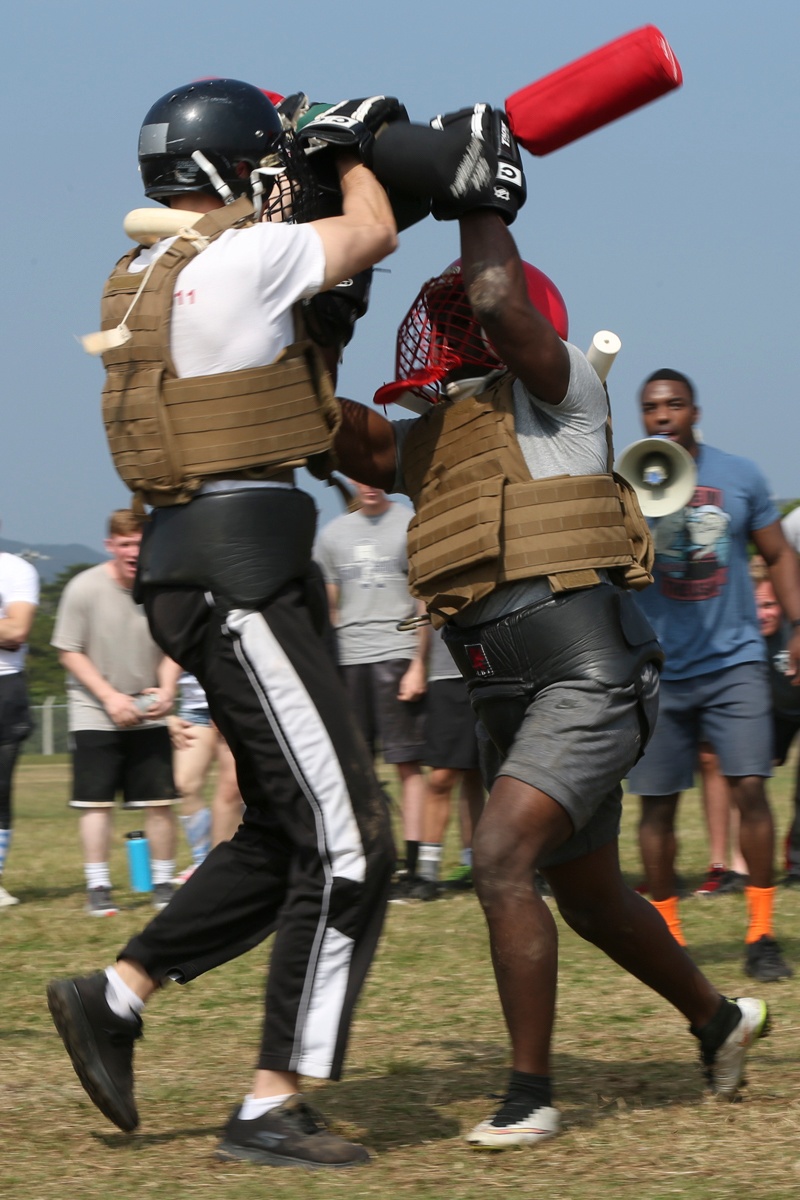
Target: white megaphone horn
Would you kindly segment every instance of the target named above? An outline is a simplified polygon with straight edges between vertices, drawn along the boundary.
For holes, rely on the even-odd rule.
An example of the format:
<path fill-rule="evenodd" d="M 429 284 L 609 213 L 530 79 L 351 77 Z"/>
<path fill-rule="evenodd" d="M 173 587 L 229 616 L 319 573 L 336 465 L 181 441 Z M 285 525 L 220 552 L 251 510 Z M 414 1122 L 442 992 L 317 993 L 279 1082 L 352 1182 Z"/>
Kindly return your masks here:
<path fill-rule="evenodd" d="M 643 515 L 647 517 L 659 517 L 667 515 L 683 507 L 691 500 L 696 487 L 697 471 L 694 459 L 683 447 L 663 436 L 642 439 L 628 446 L 620 455 L 614 469 L 635 489 Z"/>

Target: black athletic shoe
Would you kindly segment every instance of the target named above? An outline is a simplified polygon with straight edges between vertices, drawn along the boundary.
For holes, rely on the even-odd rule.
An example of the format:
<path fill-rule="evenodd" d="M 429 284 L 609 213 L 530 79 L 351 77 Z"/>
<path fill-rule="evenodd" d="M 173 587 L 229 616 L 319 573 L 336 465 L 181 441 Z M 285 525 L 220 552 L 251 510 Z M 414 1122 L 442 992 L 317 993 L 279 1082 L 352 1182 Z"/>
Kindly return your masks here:
<path fill-rule="evenodd" d="M 422 878 L 418 878 L 411 887 L 409 891 L 409 898 L 413 900 L 418 900 L 428 902 L 441 898 L 442 890 L 438 882 L 431 880 Z"/>
<path fill-rule="evenodd" d="M 139 1120 L 133 1093 L 133 1044 L 142 1034 L 142 1021 L 138 1016 L 134 1019 L 120 1018 L 110 1009 L 105 999 L 106 977 L 103 972 L 92 976 L 52 981 L 47 988 L 48 1005 L 54 1022 L 68 1052 L 79 1080 L 93 1102 L 107 1118 L 124 1131 L 131 1132 L 138 1126 Z"/>
<path fill-rule="evenodd" d="M 337 1168 L 354 1166 L 369 1162 L 371 1157 L 363 1146 L 349 1142 L 327 1129 L 321 1116 L 299 1095 L 294 1095 L 257 1119 L 239 1120 L 238 1108 L 229 1121 L 222 1141 L 216 1150 L 216 1157 L 224 1161 L 239 1160 L 274 1166 L 301 1166 L 309 1168 Z"/>
<path fill-rule="evenodd" d="M 767 935 L 762 935 L 758 940 L 746 946 L 745 973 L 761 982 L 772 982 L 790 978 L 793 974 L 793 970 L 782 957 L 778 942 L 773 938 Z"/>

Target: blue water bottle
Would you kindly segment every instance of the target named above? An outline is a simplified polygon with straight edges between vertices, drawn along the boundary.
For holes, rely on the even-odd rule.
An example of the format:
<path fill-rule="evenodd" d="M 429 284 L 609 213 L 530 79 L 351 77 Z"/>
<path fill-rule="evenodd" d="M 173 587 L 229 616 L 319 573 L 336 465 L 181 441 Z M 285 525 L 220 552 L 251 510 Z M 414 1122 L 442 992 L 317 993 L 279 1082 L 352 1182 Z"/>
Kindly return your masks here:
<path fill-rule="evenodd" d="M 138 892 L 152 892 L 152 881 L 148 840 L 143 831 L 133 831 L 126 834 L 130 885 L 132 890 Z"/>

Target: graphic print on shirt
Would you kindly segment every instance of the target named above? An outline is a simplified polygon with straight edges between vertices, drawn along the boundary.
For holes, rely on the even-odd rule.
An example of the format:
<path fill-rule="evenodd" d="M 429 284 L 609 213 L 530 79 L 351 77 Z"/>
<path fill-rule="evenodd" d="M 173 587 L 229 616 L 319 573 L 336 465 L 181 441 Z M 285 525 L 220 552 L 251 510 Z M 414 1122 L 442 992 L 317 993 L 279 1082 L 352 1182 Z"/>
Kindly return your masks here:
<path fill-rule="evenodd" d="M 698 601 L 712 598 L 720 594 L 726 584 L 731 550 L 730 515 L 723 510 L 723 490 L 699 485 L 689 505 L 676 512 L 655 520 L 652 526 L 656 560 L 655 565 L 656 584 L 665 597 L 680 601 Z"/>
<path fill-rule="evenodd" d="M 352 582 L 363 588 L 382 588 L 386 586 L 387 578 L 397 576 L 396 556 L 381 553 L 377 542 L 371 539 L 362 539 L 352 546 L 352 561 L 341 565 L 340 572 L 342 582 Z"/>

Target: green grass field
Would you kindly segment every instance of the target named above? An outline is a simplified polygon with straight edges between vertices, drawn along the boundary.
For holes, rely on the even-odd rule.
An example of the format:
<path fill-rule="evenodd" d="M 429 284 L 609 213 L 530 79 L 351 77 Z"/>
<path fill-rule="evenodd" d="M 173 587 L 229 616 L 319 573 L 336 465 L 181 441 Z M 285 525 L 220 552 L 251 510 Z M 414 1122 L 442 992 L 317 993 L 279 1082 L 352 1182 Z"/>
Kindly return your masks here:
<path fill-rule="evenodd" d="M 471 892 L 428 904 L 390 907 L 383 942 L 358 1010 L 346 1077 L 340 1084 L 311 1083 L 309 1093 L 337 1130 L 363 1141 L 375 1154 L 372 1166 L 348 1172 L 311 1172 L 214 1162 L 213 1150 L 226 1117 L 248 1089 L 259 1029 L 268 944 L 183 989 L 173 985 L 147 1007 L 144 1040 L 137 1046 L 137 1094 L 142 1123 L 136 1135 L 121 1134 L 95 1110 L 78 1083 L 49 1018 L 43 991 L 50 977 L 102 968 L 151 913 L 147 898 L 128 893 L 122 836 L 136 818 L 119 815 L 112 871 L 124 909 L 118 917 L 96 920 L 83 915 L 84 887 L 74 814 L 66 809 L 68 766 L 65 760 L 26 758 L 17 772 L 15 839 L 3 882 L 23 903 L 0 912 L 2 971 L 0 978 L 0 1195 L 7 1200 L 131 1200 L 135 1197 L 296 1200 L 345 1198 L 486 1200 L 487 1196 L 633 1200 L 796 1197 L 800 1190 L 800 891 L 778 890 L 776 931 L 799 976 L 787 983 L 753 986 L 742 973 L 745 902 L 741 896 L 685 901 L 681 914 L 693 954 L 718 987 L 729 995 L 761 993 L 772 1005 L 774 1031 L 751 1055 L 745 1101 L 735 1105 L 715 1103 L 704 1096 L 695 1045 L 679 1015 L 561 925 L 561 971 L 555 1047 L 556 1096 L 564 1118 L 564 1135 L 532 1151 L 474 1152 L 463 1143 L 462 1134 L 491 1111 L 506 1079 L 507 1043 L 492 976 L 483 917 Z M 691 792 L 682 802 L 680 869 L 691 884 L 699 881 L 707 864 L 698 797 Z M 623 862 L 632 882 L 639 876 L 635 834 L 637 802 L 628 799 L 622 840 Z M 787 827 L 789 767 L 770 786 L 779 834 Z"/>

